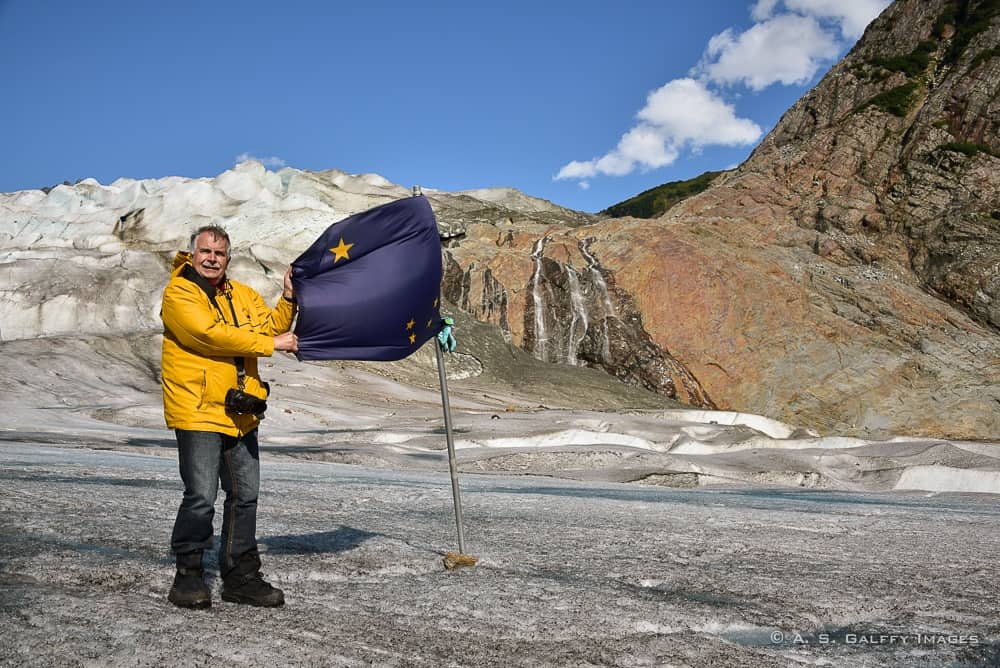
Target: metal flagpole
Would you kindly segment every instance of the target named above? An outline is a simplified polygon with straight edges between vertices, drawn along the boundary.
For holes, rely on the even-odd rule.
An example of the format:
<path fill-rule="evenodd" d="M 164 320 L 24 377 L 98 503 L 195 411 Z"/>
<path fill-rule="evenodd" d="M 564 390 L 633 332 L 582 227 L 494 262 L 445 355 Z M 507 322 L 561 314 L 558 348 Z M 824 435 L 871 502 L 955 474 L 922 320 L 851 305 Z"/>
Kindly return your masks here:
<path fill-rule="evenodd" d="M 450 406 L 447 388 L 447 382 L 443 354 L 440 347 L 435 340 L 434 345 L 436 353 L 441 392 L 450 472 L 458 536 L 459 552 L 464 555 L 465 549 L 462 508 L 458 480 L 458 473 L 451 420 Z"/>
<path fill-rule="evenodd" d="M 478 558 L 465 554 L 465 545 L 463 523 L 463 517 L 458 479 L 458 470 L 454 444 L 451 415 L 443 353 L 439 342 L 435 340 L 433 344 L 436 355 L 442 402 L 451 482 L 458 538 L 459 553 L 450 552 L 445 555 L 444 560 L 445 567 L 450 570 L 466 566 L 473 566 L 478 562 Z M 412 190 L 412 196 L 416 197 L 422 195 L 420 185 L 413 185 Z"/>

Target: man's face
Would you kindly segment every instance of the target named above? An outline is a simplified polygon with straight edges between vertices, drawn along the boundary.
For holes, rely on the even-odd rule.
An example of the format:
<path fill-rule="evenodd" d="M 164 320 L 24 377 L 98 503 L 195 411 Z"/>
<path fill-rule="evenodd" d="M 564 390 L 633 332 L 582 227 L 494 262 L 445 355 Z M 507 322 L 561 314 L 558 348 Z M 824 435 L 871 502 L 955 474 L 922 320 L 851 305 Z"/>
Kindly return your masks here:
<path fill-rule="evenodd" d="M 203 232 L 195 239 L 195 247 L 191 262 L 197 273 L 206 279 L 213 285 L 218 285 L 224 275 L 229 262 L 229 244 L 223 237 L 215 237 L 211 232 Z"/>

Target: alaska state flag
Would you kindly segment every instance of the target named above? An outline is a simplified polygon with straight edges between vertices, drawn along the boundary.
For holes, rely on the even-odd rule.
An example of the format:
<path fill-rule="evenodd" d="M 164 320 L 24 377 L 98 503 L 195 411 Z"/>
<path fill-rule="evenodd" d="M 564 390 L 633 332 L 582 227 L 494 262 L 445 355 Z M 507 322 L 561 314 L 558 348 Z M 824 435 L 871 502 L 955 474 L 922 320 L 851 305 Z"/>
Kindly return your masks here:
<path fill-rule="evenodd" d="M 299 311 L 294 332 L 298 337 L 298 359 L 303 360 L 362 360 L 391 361 L 407 357 L 440 330 L 439 295 L 442 273 L 441 248 L 434 213 L 424 195 L 401 199 L 349 217 L 330 226 L 311 247 L 292 263 L 292 280 Z"/>

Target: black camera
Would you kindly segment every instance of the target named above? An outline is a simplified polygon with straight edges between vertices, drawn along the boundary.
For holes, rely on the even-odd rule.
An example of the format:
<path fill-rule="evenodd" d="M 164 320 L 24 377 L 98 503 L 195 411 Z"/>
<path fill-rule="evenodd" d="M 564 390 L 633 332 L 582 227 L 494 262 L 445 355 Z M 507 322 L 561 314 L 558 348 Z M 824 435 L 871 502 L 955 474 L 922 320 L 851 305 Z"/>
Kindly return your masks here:
<path fill-rule="evenodd" d="M 228 390 L 225 399 L 225 406 L 227 411 L 237 415 L 243 415 L 252 414 L 261 419 L 267 408 L 266 401 L 236 388 Z"/>

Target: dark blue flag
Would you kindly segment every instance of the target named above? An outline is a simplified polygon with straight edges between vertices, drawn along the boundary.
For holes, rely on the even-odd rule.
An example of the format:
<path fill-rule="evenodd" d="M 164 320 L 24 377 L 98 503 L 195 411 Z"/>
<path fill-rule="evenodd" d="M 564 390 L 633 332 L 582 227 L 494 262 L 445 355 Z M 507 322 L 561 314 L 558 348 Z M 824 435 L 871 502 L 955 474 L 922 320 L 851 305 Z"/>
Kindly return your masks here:
<path fill-rule="evenodd" d="M 398 200 L 349 217 L 330 226 L 311 247 L 292 263 L 292 279 L 298 306 L 298 314 L 295 332 L 298 337 L 298 359 L 303 360 L 364 360 L 391 361 L 407 357 L 440 330 L 439 295 L 442 274 L 441 247 L 434 214 L 425 196 L 417 196 Z"/>

